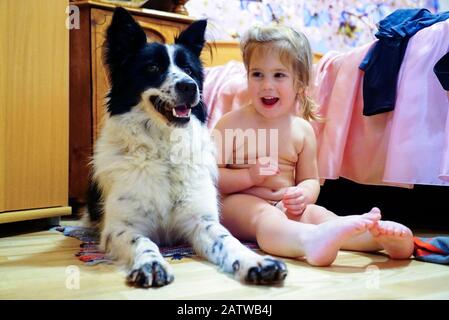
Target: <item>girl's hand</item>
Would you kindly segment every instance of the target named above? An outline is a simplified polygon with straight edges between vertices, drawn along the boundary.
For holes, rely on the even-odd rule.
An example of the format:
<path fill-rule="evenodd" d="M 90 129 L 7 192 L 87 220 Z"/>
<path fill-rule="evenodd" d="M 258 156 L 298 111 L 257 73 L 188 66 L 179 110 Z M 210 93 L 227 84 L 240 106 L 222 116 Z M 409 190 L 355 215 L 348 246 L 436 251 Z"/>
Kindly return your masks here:
<path fill-rule="evenodd" d="M 282 202 L 284 207 L 289 214 L 296 215 L 300 215 L 305 211 L 307 204 L 307 198 L 303 189 L 299 187 L 290 187 L 285 191 L 284 196 Z"/>
<path fill-rule="evenodd" d="M 256 163 L 249 168 L 249 172 L 251 180 L 254 186 L 260 185 L 270 176 L 276 175 L 280 172 L 277 164 L 271 158 L 267 157 L 262 157 L 257 159 Z"/>

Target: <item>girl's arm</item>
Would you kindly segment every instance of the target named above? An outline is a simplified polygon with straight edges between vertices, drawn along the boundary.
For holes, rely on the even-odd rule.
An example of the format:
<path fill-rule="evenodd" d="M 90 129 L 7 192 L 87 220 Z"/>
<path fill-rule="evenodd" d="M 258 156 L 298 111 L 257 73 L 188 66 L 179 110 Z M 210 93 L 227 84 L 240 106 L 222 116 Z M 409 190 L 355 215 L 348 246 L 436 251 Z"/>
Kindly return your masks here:
<path fill-rule="evenodd" d="M 313 204 L 317 201 L 320 191 L 320 187 L 319 180 L 317 179 L 307 179 L 297 184 L 297 188 L 301 189 L 303 191 L 303 195 L 306 203 L 309 204 Z"/>
<path fill-rule="evenodd" d="M 298 188 L 299 189 L 303 190 L 304 196 L 307 204 L 315 203 L 318 197 L 320 189 L 317 160 L 317 150 L 315 134 L 313 128 L 308 122 L 304 121 L 303 124 L 304 138 L 302 150 L 298 156 L 298 161 L 296 165 L 296 173 L 295 182 Z"/>
<path fill-rule="evenodd" d="M 227 165 L 232 163 L 232 159 L 234 159 L 234 135 L 232 131 L 227 134 L 226 129 L 232 129 L 238 123 L 239 117 L 239 112 L 231 112 L 220 119 L 212 133 L 212 137 L 215 143 L 217 151 L 216 155 L 216 159 L 219 170 L 218 184 L 218 188 L 221 194 L 229 194 L 243 191 L 252 187 L 260 185 L 270 176 L 278 174 L 279 170 L 271 159 L 264 157 L 256 160 L 256 164 L 252 165 L 249 168 L 235 169 L 228 168 Z"/>
<path fill-rule="evenodd" d="M 218 187 L 220 194 L 229 194 L 241 191 L 252 187 L 254 184 L 251 177 L 249 168 L 241 169 L 233 169 L 227 168 L 227 164 L 229 164 L 231 159 L 233 159 L 233 149 L 234 139 L 233 135 L 226 135 L 225 133 L 226 129 L 233 128 L 230 124 L 235 122 L 231 114 L 227 114 L 220 119 L 217 124 L 212 133 L 212 137 L 215 143 L 217 149 L 216 158 L 219 170 Z M 232 141 L 226 141 L 226 139 L 232 139 Z"/>
<path fill-rule="evenodd" d="M 242 169 L 231 169 L 224 167 L 219 167 L 219 171 L 218 188 L 221 194 L 229 194 L 234 193 L 245 190 L 253 186 L 254 184 L 251 178 L 248 168 Z"/>
<path fill-rule="evenodd" d="M 252 165 L 248 168 L 238 169 L 229 169 L 222 165 L 219 165 L 219 173 L 218 186 L 220 193 L 225 194 L 233 193 L 243 191 L 255 186 L 261 185 L 269 176 L 277 175 L 279 172 L 279 168 L 270 162 L 269 158 L 264 157 L 256 160 L 256 164 Z"/>
<path fill-rule="evenodd" d="M 315 135 L 312 127 L 308 122 L 304 121 L 299 129 L 304 132 L 304 138 L 302 142 L 302 150 L 299 151 L 298 156 L 298 160 L 296 166 L 295 182 L 296 186 L 287 189 L 282 200 L 283 205 L 287 212 L 294 215 L 299 215 L 303 213 L 307 205 L 315 203 L 318 197 L 320 189 L 316 155 L 316 144 Z"/>

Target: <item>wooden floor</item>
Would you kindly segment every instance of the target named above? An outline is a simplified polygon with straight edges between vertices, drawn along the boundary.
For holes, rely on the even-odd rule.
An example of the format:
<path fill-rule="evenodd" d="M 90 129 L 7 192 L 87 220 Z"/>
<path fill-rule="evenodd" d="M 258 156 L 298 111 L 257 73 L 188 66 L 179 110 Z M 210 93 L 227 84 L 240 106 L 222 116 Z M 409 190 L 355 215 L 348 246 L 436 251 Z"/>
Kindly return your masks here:
<path fill-rule="evenodd" d="M 261 300 L 287 299 L 449 299 L 449 266 L 419 262 L 414 260 L 404 261 L 393 261 L 380 254 L 366 254 L 341 251 L 332 266 L 323 268 L 312 267 L 303 262 L 285 258 L 289 272 L 284 284 L 280 286 L 254 286 L 242 284 L 221 272 L 213 265 L 199 258 L 186 258 L 176 261 L 170 260 L 175 274 L 175 281 L 171 285 L 156 289 L 138 289 L 127 286 L 124 280 L 124 273 L 111 265 L 86 266 L 74 255 L 79 249 L 80 240 L 67 237 L 56 231 L 35 231 L 31 232 L 10 232 L 0 238 L 0 299 L 199 299 L 252 299 Z"/>

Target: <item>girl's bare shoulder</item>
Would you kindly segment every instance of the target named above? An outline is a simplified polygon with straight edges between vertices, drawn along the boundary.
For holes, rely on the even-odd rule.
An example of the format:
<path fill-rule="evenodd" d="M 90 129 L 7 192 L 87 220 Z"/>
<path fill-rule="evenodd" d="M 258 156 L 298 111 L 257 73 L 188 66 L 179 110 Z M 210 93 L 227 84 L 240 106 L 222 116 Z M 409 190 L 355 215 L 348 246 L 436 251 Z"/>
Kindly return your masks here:
<path fill-rule="evenodd" d="M 301 133 L 303 135 L 307 135 L 314 134 L 314 130 L 312 125 L 306 120 L 301 117 L 294 117 L 292 123 L 293 128 L 295 132 Z"/>
<path fill-rule="evenodd" d="M 293 121 L 292 130 L 293 139 L 292 140 L 298 153 L 302 150 L 305 145 L 310 143 L 315 144 L 315 133 L 312 125 L 306 120 L 300 117 L 296 117 Z"/>
<path fill-rule="evenodd" d="M 249 108 L 248 106 L 244 106 L 244 107 L 231 111 L 222 116 L 218 122 L 216 126 L 216 129 L 220 129 L 218 130 L 229 128 L 241 128 L 242 124 L 246 123 L 249 118 L 250 112 Z"/>

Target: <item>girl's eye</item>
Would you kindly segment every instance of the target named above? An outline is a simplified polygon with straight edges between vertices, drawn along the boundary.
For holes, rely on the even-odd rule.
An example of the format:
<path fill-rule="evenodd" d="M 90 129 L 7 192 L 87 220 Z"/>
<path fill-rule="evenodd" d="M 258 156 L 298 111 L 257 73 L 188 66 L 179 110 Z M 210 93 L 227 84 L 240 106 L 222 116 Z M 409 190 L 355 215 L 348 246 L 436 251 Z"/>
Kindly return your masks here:
<path fill-rule="evenodd" d="M 252 75 L 252 77 L 257 77 L 255 78 L 262 77 L 262 73 L 260 72 L 253 72 Z"/>
<path fill-rule="evenodd" d="M 147 68 L 148 71 L 152 73 L 156 73 L 159 72 L 159 67 L 156 65 L 149 65 Z"/>
<path fill-rule="evenodd" d="M 286 74 L 282 73 L 275 73 L 275 77 L 277 78 L 281 78 L 286 77 Z"/>

